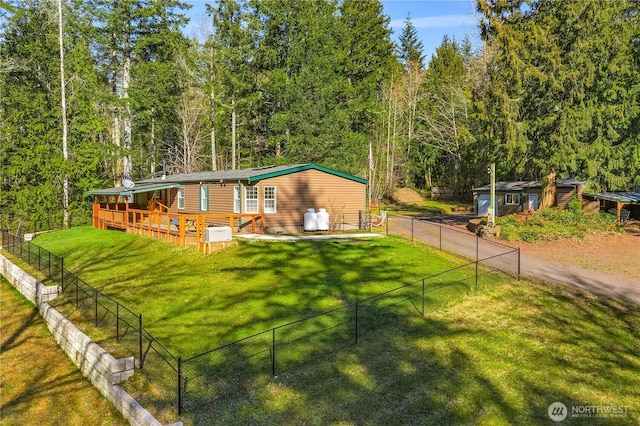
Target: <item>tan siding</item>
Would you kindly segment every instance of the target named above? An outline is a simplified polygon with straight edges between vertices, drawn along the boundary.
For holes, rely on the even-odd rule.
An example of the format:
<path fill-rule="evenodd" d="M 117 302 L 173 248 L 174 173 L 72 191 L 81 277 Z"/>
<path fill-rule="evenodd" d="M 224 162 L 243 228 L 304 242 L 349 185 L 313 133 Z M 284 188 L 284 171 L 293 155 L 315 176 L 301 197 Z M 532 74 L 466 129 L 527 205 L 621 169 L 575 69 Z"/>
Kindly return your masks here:
<path fill-rule="evenodd" d="M 307 170 L 300 172 L 276 177 L 264 180 L 259 183 L 259 211 L 264 212 L 264 186 L 275 186 L 277 193 L 277 213 L 271 214 L 265 214 L 265 227 L 302 226 L 305 211 L 310 208 L 317 210 L 324 207 L 330 215 L 339 216 L 345 215 L 345 220 L 352 222 L 357 220 L 359 210 L 365 209 L 365 185 L 354 181 L 317 170 Z"/>
<path fill-rule="evenodd" d="M 210 184 L 210 213 L 233 213 L 233 187 L 238 185 L 233 183 L 219 184 Z"/>
<path fill-rule="evenodd" d="M 297 230 L 302 228 L 304 214 L 309 207 L 317 210 L 324 207 L 330 215 L 332 220 L 342 220 L 343 215 L 346 222 L 357 223 L 359 211 L 365 209 L 367 185 L 317 170 L 306 170 L 299 172 L 263 180 L 254 184 L 258 189 L 258 213 L 264 213 L 264 186 L 276 186 L 276 213 L 265 214 L 265 226 L 275 230 L 284 228 Z M 219 213 L 226 214 L 233 213 L 234 198 L 234 188 L 238 183 L 227 182 L 223 184 L 217 183 L 204 184 L 209 188 L 209 213 L 215 214 Z M 171 198 L 170 211 L 174 213 L 197 214 L 202 213 L 199 208 L 200 187 L 199 183 L 181 185 L 185 188 L 185 209 L 177 209 L 177 189 L 171 190 Z M 244 190 L 242 190 L 242 212 L 246 213 L 245 209 Z"/>
<path fill-rule="evenodd" d="M 571 200 L 575 194 L 575 190 L 572 188 L 557 188 L 556 198 L 557 200 L 557 207 L 560 209 L 566 209 L 568 204 Z"/>

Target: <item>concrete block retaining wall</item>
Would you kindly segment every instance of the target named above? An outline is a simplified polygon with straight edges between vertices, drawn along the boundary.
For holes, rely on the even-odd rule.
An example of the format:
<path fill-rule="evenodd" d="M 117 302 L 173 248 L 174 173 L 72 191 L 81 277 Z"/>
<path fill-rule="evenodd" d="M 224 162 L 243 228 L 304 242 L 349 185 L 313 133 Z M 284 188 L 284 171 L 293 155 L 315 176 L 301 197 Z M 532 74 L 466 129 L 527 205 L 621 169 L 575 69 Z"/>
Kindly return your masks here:
<path fill-rule="evenodd" d="M 46 286 L 17 266 L 0 253 L 0 273 L 29 300 L 37 306 L 55 340 L 80 370 L 105 397 L 115 406 L 132 425 L 150 425 L 157 426 L 161 425 L 155 418 L 124 390 L 118 384 L 130 377 L 134 374 L 134 357 L 116 359 L 85 335 L 48 303 L 59 295 L 59 288 L 55 286 Z"/>

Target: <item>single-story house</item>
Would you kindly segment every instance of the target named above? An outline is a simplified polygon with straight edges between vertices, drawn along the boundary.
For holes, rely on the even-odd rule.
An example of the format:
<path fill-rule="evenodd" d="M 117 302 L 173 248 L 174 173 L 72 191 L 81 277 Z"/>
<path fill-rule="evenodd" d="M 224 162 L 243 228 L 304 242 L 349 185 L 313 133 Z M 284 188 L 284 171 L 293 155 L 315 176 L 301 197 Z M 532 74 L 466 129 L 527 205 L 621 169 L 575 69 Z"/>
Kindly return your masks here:
<path fill-rule="evenodd" d="M 496 182 L 495 187 L 495 194 L 496 216 L 502 216 L 529 210 L 538 210 L 539 206 L 539 202 L 542 195 L 542 184 L 537 181 L 513 181 L 511 182 Z M 568 204 L 575 195 L 581 196 L 588 181 L 571 179 L 557 179 L 557 186 L 555 206 L 561 209 L 566 208 Z M 490 205 L 490 196 L 491 186 L 489 184 L 473 189 L 474 199 L 474 210 L 477 216 L 487 216 Z"/>
<path fill-rule="evenodd" d="M 622 223 L 631 218 L 640 219 L 640 193 L 636 192 L 601 192 L 593 194 L 583 194 L 584 199 L 590 210 L 597 210 L 609 212 L 616 214 L 619 223 Z"/>
<path fill-rule="evenodd" d="M 304 216 L 308 209 L 325 209 L 330 217 L 331 229 L 357 229 L 363 225 L 360 215 L 366 208 L 367 180 L 314 164 L 274 166 L 230 170 L 175 174 L 137 182 L 123 181 L 126 186 L 90 191 L 86 193 L 93 196 L 93 227 L 122 229 L 143 234 L 159 234 L 181 245 L 205 241 L 205 228 L 213 226 L 229 226 L 233 233 L 245 231 L 275 233 L 303 232 Z"/>

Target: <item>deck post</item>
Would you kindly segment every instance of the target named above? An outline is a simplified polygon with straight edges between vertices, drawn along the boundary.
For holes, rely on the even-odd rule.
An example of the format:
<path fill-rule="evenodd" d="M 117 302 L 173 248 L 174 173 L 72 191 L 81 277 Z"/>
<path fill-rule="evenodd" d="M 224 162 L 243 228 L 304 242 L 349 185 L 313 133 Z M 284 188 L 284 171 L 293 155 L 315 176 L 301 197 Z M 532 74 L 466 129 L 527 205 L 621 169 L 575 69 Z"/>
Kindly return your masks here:
<path fill-rule="evenodd" d="M 186 221 L 184 215 L 180 215 L 180 225 L 179 234 L 180 242 L 180 246 L 185 246 L 186 225 Z"/>

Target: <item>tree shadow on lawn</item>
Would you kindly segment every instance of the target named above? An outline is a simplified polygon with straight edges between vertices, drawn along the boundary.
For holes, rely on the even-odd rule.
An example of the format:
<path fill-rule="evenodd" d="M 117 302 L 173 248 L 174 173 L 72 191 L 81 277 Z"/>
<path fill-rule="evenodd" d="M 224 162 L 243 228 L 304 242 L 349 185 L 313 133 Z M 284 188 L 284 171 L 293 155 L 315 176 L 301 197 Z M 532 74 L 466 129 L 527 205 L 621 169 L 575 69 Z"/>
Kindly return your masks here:
<path fill-rule="evenodd" d="M 210 402 L 184 417 L 186 424 L 324 424 L 345 422 L 359 424 L 475 424 L 485 422 L 528 424 L 551 424 L 547 409 L 554 402 L 562 402 L 567 408 L 569 416 L 564 423 L 585 425 L 585 417 L 571 418 L 572 407 L 623 406 L 628 410 L 622 417 L 593 417 L 586 420 L 602 424 L 637 424 L 639 417 L 640 378 L 636 374 L 640 365 L 639 331 L 634 321 L 639 314 L 636 308 L 607 299 L 597 298 L 586 300 L 580 296 L 547 291 L 544 286 L 534 286 L 538 291 L 525 290 L 526 297 L 503 298 L 501 294 L 472 296 L 457 307 L 427 316 L 424 320 L 401 313 L 391 318 L 391 323 L 360 339 L 358 345 L 321 358 L 273 378 L 264 373 L 256 373 L 238 386 L 234 395 Z"/>

